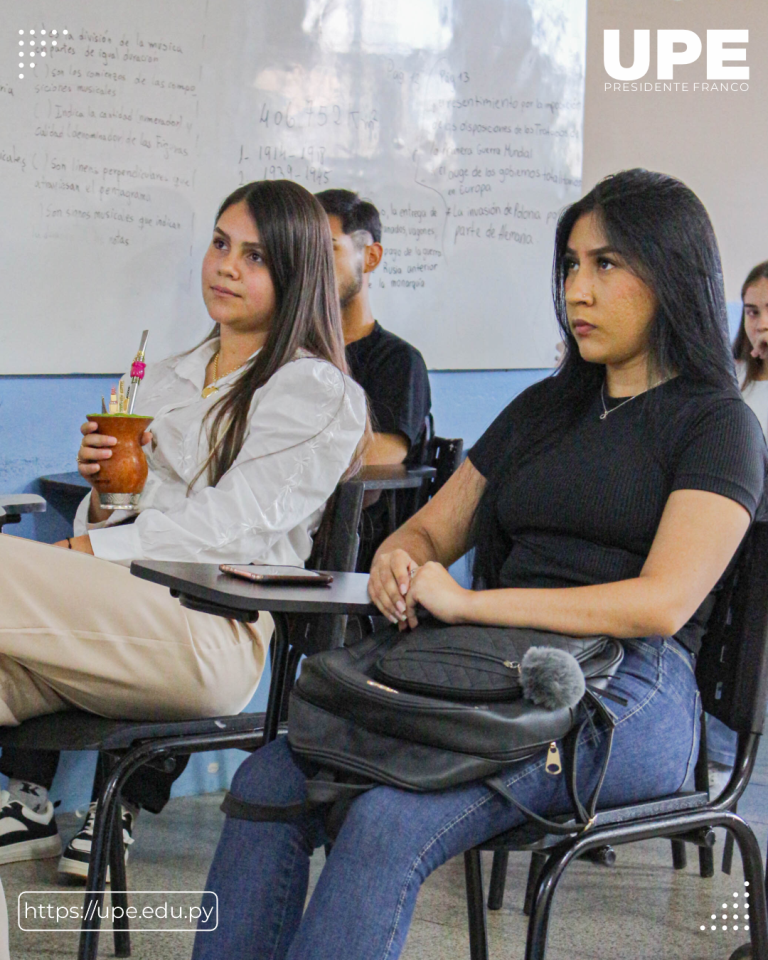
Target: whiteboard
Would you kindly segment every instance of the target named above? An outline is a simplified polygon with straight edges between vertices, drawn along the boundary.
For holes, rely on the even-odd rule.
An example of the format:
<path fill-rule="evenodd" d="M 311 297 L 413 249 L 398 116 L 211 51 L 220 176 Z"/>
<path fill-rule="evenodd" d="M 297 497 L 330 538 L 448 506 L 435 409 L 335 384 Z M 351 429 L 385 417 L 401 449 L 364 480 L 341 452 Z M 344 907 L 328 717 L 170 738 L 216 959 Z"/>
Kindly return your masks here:
<path fill-rule="evenodd" d="M 200 296 L 200 267 L 218 204 L 235 187 L 252 179 L 287 177 L 314 191 L 336 186 L 356 190 L 380 207 L 385 255 L 372 281 L 372 303 L 379 322 L 417 345 L 432 370 L 551 367 L 557 335 L 549 291 L 553 241 L 557 212 L 580 195 L 587 0 L 233 0 L 0 0 L 4 28 L 0 99 L 0 260 L 4 293 L 0 329 L 0 374 L 121 372 L 130 364 L 143 328 L 150 328 L 148 359 L 157 359 L 193 345 L 211 327 Z"/>

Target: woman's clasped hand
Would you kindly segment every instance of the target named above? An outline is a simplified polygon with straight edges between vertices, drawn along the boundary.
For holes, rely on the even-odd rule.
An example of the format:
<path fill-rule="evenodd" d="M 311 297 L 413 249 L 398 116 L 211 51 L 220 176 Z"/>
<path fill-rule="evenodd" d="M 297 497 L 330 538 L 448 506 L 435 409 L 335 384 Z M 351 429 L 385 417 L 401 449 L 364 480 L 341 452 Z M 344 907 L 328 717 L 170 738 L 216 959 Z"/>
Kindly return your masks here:
<path fill-rule="evenodd" d="M 420 566 L 403 550 L 396 550 L 391 553 L 379 554 L 372 568 L 369 584 L 369 595 L 380 610 L 393 623 L 399 624 L 401 629 L 418 627 L 418 608 L 422 608 L 438 619 L 451 625 L 471 621 L 472 591 L 462 588 L 441 563 L 430 560 Z"/>

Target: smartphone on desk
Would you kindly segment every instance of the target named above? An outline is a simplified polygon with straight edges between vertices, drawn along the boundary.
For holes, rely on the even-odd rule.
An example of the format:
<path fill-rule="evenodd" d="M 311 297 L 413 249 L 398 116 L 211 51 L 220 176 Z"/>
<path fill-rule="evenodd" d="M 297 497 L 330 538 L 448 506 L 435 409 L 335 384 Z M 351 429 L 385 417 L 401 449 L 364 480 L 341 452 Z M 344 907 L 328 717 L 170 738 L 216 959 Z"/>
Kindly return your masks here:
<path fill-rule="evenodd" d="M 295 566 L 254 564 L 246 565 L 237 565 L 221 564 L 219 568 L 222 572 L 263 585 L 320 586 L 329 586 L 333 581 L 333 575 Z"/>

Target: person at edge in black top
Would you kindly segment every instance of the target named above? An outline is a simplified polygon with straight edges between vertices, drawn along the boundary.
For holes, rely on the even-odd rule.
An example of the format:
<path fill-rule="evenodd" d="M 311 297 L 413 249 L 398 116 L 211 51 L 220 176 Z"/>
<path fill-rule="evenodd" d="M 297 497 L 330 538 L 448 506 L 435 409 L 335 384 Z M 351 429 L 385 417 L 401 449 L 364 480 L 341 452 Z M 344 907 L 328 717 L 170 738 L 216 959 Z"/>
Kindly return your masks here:
<path fill-rule="evenodd" d="M 556 311 L 566 348 L 560 369 L 516 398 L 470 451 L 468 459 L 425 506 L 382 544 L 373 562 L 368 592 L 382 613 L 402 629 L 418 630 L 421 609 L 447 624 L 469 623 L 540 629 L 572 636 L 606 634 L 620 639 L 626 655 L 607 689 L 615 719 L 613 743 L 599 804 L 610 808 L 676 793 L 690 775 L 698 754 L 700 702 L 693 668 L 712 596 L 763 503 L 768 455 L 758 419 L 741 400 L 729 349 L 722 272 L 714 231 L 702 203 L 683 183 L 663 174 L 633 169 L 607 178 L 562 213 L 556 231 L 553 279 Z M 227 819 L 205 889 L 218 895 L 218 928 L 197 934 L 193 960 L 235 956 L 242 960 L 352 960 L 401 956 L 420 886 L 446 860 L 525 821 L 522 813 L 480 780 L 452 789 L 420 793 L 380 785 L 352 801 L 305 910 L 310 853 L 328 840 L 320 810 L 283 824 Z M 231 785 L 235 796 L 256 804 L 295 804 L 305 797 L 305 769 L 282 737 L 246 758 Z M 543 752 L 498 774 L 519 803 L 544 816 L 573 812 L 565 775 L 548 772 Z M 576 773 L 581 797 L 593 795 L 609 738 L 603 720 L 581 726 Z M 474 588 L 460 587 L 446 568 L 474 546 Z"/>
<path fill-rule="evenodd" d="M 315 195 L 327 213 L 331 229 L 347 361 L 351 375 L 364 389 L 368 397 L 374 436 L 364 455 L 366 465 L 407 464 L 418 463 L 423 452 L 426 419 L 431 409 L 430 387 L 426 365 L 420 352 L 405 340 L 386 330 L 375 320 L 370 302 L 370 277 L 379 265 L 383 256 L 381 220 L 377 208 L 354 192 L 342 189 L 329 189 Z M 366 572 L 378 546 L 390 530 L 387 500 L 374 494 L 366 499 L 357 569 Z"/>

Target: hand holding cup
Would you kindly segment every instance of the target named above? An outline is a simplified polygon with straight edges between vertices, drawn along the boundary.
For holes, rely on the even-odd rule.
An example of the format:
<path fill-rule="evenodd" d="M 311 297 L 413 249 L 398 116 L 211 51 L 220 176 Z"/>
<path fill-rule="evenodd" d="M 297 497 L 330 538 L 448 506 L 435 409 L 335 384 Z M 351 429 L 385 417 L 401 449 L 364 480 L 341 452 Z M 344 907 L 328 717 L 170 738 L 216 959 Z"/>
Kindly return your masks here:
<path fill-rule="evenodd" d="M 137 509 L 149 468 L 141 447 L 152 438 L 147 429 L 153 418 L 127 414 L 95 414 L 88 417 L 89 423 L 82 426 L 83 439 L 78 457 L 79 471 L 83 477 L 89 481 L 98 493 L 99 512 L 117 509 Z"/>
<path fill-rule="evenodd" d="M 99 425 L 89 420 L 82 424 L 80 428 L 83 438 L 77 456 L 78 471 L 83 478 L 90 482 L 100 469 L 99 461 L 112 457 L 112 447 L 118 442 L 116 437 L 98 433 Z M 145 446 L 153 439 L 151 431 L 145 430 L 140 438 L 140 445 Z"/>

